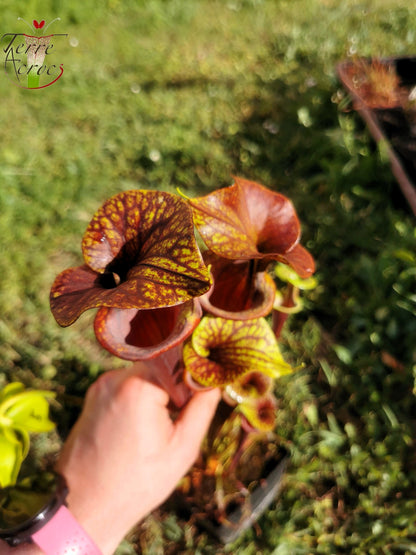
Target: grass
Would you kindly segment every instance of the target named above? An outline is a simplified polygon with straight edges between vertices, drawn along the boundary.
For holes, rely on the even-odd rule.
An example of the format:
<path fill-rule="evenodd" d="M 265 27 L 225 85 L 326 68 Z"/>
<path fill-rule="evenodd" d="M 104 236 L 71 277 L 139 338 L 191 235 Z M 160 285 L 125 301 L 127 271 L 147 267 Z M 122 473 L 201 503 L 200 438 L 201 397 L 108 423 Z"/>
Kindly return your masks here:
<path fill-rule="evenodd" d="M 307 296 L 306 311 L 290 320 L 282 345 L 288 361 L 307 364 L 295 377 L 278 383 L 280 402 L 276 432 L 292 455 L 281 495 L 259 524 L 231 546 L 222 547 L 171 512 L 157 511 L 120 548 L 119 553 L 204 553 L 273 554 L 346 553 L 367 554 L 416 552 L 414 442 L 416 354 L 415 285 L 416 237 L 414 221 L 401 196 L 382 151 L 378 150 L 357 115 L 350 110 L 335 74 L 336 63 L 350 55 L 398 56 L 415 53 L 416 12 L 411 2 L 307 0 L 199 0 L 105 1 L 100 9 L 89 0 L 64 3 L 58 0 L 14 2 L 3 1 L 2 32 L 25 32 L 16 18 L 52 20 L 61 17 L 49 31 L 69 34 L 55 54 L 66 70 L 57 84 L 40 91 L 26 91 L 1 78 L 0 142 L 0 385 L 17 378 L 31 386 L 52 388 L 60 393 L 64 408 L 54 410 L 63 436 L 75 418 L 84 392 L 100 371 L 122 363 L 98 349 L 91 329 L 92 315 L 84 315 L 72 329 L 58 329 L 49 311 L 48 296 L 52 280 L 63 268 L 80 263 L 80 238 L 92 214 L 109 195 L 132 188 L 181 190 L 193 196 L 230 184 L 232 174 L 259 181 L 292 197 L 303 225 L 303 241 L 317 259 L 319 286 Z"/>

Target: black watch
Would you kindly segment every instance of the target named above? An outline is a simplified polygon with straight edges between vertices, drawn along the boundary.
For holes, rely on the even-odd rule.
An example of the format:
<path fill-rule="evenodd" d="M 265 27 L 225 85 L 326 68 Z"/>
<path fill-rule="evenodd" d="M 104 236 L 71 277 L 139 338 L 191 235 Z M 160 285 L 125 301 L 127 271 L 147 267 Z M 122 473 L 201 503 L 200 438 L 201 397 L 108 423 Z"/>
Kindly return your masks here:
<path fill-rule="evenodd" d="M 4 540 L 11 546 L 17 546 L 26 542 L 34 542 L 48 555 L 101 555 L 101 552 L 67 508 L 65 503 L 68 492 L 68 488 L 64 478 L 60 475 L 52 472 L 45 472 L 34 478 L 25 478 L 15 485 L 0 489 L 0 538 Z"/>

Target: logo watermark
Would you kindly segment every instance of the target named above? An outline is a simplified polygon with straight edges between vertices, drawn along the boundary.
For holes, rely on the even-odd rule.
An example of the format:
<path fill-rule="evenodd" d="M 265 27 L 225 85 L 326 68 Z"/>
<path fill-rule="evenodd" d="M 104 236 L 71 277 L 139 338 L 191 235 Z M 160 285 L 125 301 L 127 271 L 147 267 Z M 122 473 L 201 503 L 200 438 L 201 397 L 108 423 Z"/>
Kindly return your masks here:
<path fill-rule="evenodd" d="M 62 76 L 64 70 L 63 63 L 59 64 L 55 61 L 57 49 L 55 47 L 59 37 L 66 37 L 68 34 L 44 34 L 49 26 L 61 18 L 56 18 L 45 27 L 45 20 L 38 21 L 34 19 L 32 26 L 21 18 L 17 18 L 30 27 L 34 34 L 16 33 L 5 33 L 1 38 L 2 50 L 4 57 L 2 64 L 6 74 L 14 84 L 27 89 L 41 89 L 56 83 Z"/>

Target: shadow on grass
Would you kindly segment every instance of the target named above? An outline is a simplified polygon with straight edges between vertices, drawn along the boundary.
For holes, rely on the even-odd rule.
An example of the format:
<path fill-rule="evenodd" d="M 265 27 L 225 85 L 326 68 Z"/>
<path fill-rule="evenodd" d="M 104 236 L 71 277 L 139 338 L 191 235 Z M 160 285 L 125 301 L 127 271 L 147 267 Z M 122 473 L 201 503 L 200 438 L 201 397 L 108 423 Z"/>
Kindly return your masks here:
<path fill-rule="evenodd" d="M 341 111 L 333 100 L 335 87 L 310 79 L 292 86 L 279 80 L 269 84 L 259 83 L 260 95 L 250 99 L 249 113 L 230 148 L 238 173 L 264 182 L 290 197 L 296 206 L 304 232 L 304 242 L 316 258 L 319 286 L 310 296 L 311 305 L 305 317 L 289 326 L 296 336 L 291 343 L 314 369 L 311 373 L 310 391 L 319 411 L 319 422 L 328 424 L 328 430 L 311 432 L 315 439 L 298 458 L 311 470 L 317 460 L 321 470 L 311 472 L 305 484 L 306 496 L 303 522 L 284 504 L 291 503 L 290 490 L 280 505 L 281 515 L 274 514 L 274 523 L 297 518 L 299 527 L 308 526 L 308 503 L 316 507 L 322 498 L 327 498 L 332 520 L 347 535 L 371 526 L 375 519 L 388 520 L 403 512 L 403 528 L 412 528 L 408 507 L 413 506 L 416 486 L 414 436 L 416 405 L 412 367 L 415 361 L 416 311 L 413 293 L 415 258 L 414 219 L 392 176 L 388 162 L 384 161 L 357 114 Z M 302 328 L 307 321 L 321 338 L 309 351 L 302 341 Z M 303 437 L 293 430 L 286 439 L 294 442 L 296 451 L 302 448 Z M 295 464 L 291 471 L 302 496 L 302 470 Z M 377 503 L 384 498 L 385 512 L 369 510 L 365 503 Z M 340 441 L 333 453 L 325 452 L 326 441 Z M 395 535 L 402 525 L 391 524 L 392 532 L 385 533 Z M 391 477 L 390 485 L 383 484 L 383 472 Z M 289 416 L 287 426 L 299 427 L 299 421 L 290 422 Z M 410 542 L 414 535 L 402 533 Z"/>

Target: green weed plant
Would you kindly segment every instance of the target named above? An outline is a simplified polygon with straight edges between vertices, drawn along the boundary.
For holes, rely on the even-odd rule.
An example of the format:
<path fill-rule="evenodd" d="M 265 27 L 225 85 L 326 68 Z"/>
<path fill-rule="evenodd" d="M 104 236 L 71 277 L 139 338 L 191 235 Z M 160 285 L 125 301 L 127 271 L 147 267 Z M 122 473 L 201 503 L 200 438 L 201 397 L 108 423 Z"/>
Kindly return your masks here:
<path fill-rule="evenodd" d="M 37 390 L 27 390 L 20 382 L 11 382 L 0 391 L 0 445 L 1 449 L 0 470 L 0 488 L 15 485 L 23 462 L 29 452 L 30 444 L 30 433 L 50 432 L 56 426 L 49 418 L 49 405 L 48 400 L 55 397 L 54 392 Z"/>

